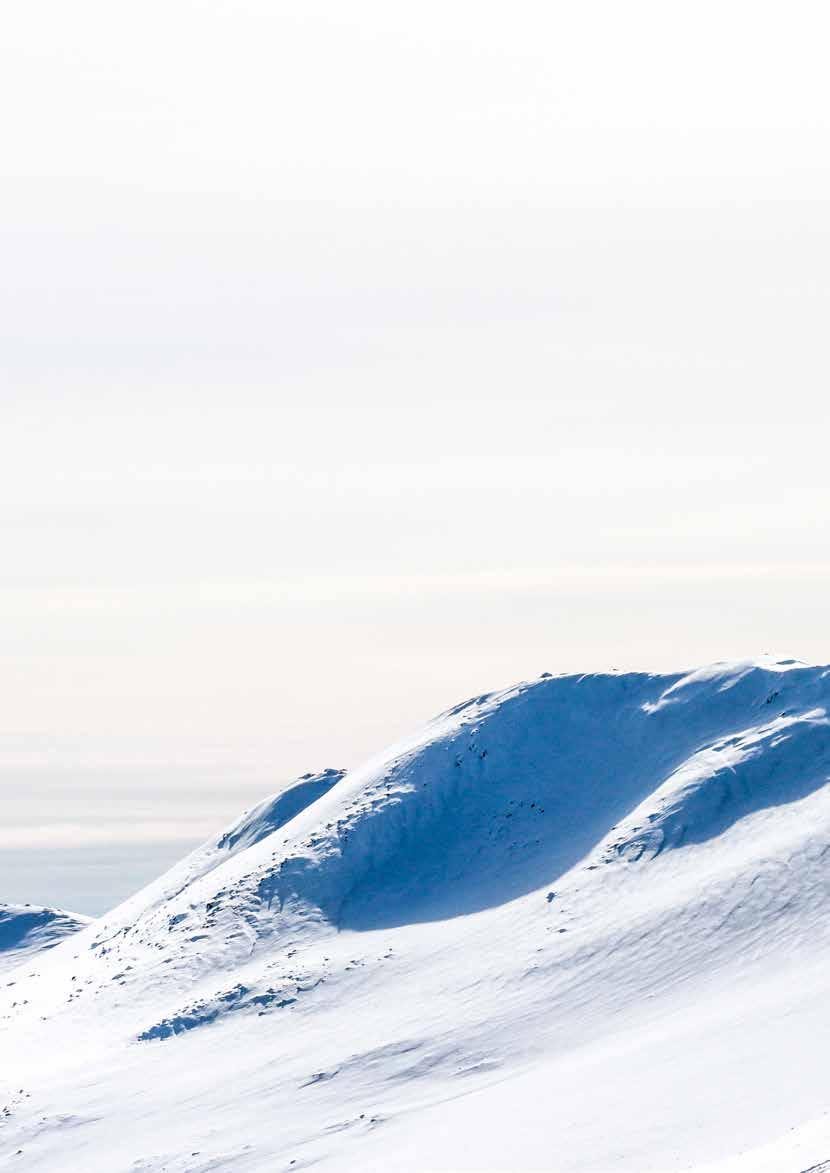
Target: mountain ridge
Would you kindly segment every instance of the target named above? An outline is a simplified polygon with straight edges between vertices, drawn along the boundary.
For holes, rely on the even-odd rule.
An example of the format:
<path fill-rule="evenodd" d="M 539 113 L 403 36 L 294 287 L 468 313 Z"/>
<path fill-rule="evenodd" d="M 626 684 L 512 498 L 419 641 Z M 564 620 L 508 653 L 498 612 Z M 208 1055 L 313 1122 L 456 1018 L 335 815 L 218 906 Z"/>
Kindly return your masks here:
<path fill-rule="evenodd" d="M 147 888 L 40 959 L 26 986 L 26 1006 L 0 992 L 0 1021 L 20 1068 L 43 1080 L 30 1056 L 40 1047 L 84 1035 L 99 1064 L 95 1085 L 111 1109 L 100 1118 L 74 1086 L 69 1058 L 39 1092 L 39 1105 L 74 1103 L 75 1137 L 90 1168 L 127 1169 L 106 1118 L 136 1117 L 130 1096 L 152 1102 L 141 1119 L 167 1146 L 157 1154 L 134 1144 L 128 1157 L 146 1169 L 373 1168 L 509 1168 L 517 1151 L 528 1167 L 585 1170 L 695 1168 L 769 1146 L 791 1128 L 821 1149 L 821 1076 L 799 1098 L 781 1085 L 781 1071 L 761 1065 L 780 1100 L 752 1083 L 765 1123 L 753 1132 L 742 1111 L 704 1132 L 691 1109 L 675 1105 L 672 1124 L 685 1143 L 678 1155 L 652 1112 L 638 1128 L 608 1101 L 609 1129 L 594 1137 L 572 1094 L 584 1065 L 599 1101 L 618 1083 L 591 1058 L 624 1043 L 627 1062 L 659 1099 L 666 1037 L 685 1037 L 696 1022 L 703 1053 L 729 1067 L 718 1041 L 718 1022 L 728 1023 L 743 1078 L 753 1078 L 743 1058 L 770 1029 L 782 1054 L 794 1047 L 777 1026 L 798 1006 L 795 1035 L 804 1047 L 819 1028 L 823 959 L 828 942 L 827 835 L 830 824 L 830 670 L 766 658 L 676 674 L 618 673 L 550 677 L 465 701 L 355 770 L 306 775 L 254 808 Z M 516 1091 L 549 1079 L 575 1117 L 548 1122 L 570 1147 L 550 1166 L 546 1135 L 527 1119 L 508 1153 L 493 1122 L 499 1097 L 522 1119 L 528 1114 Z M 61 1124 L 33 1131 L 22 1109 L 16 1135 L 36 1168 L 73 1168 L 61 1154 Z M 740 983 L 761 1006 L 753 1031 L 741 1031 Z M 234 1070 L 239 1087 L 218 1100 L 207 1073 Z M 693 1054 L 681 1049 L 672 1060 L 705 1098 Z M 259 1123 L 253 1106 L 265 1095 L 280 1108 L 274 1126 Z M 183 1089 L 170 1101 L 146 1091 L 148 1075 Z M 443 1148 L 421 1119 L 438 1119 L 449 1140 Z M 457 1098 L 484 1106 L 473 1128 Z M 212 1103 L 226 1125 L 217 1135 L 203 1106 Z"/>

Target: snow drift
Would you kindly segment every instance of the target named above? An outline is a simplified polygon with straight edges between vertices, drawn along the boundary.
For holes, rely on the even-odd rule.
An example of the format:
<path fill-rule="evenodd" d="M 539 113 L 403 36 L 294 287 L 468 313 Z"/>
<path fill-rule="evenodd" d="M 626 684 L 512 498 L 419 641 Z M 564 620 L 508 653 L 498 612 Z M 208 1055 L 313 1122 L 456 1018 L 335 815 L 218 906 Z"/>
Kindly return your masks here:
<path fill-rule="evenodd" d="M 272 1170 L 282 1168 L 661 1170 L 713 1167 L 802 1170 L 830 1156 L 830 1128 L 823 1125 L 828 1080 L 815 1041 L 827 1027 L 828 861 L 830 857 L 830 671 L 768 659 L 670 676 L 623 674 L 554 677 L 473 698 L 358 769 L 307 775 L 255 808 L 139 894 L 13 977 L 0 1002 L 9 1085 L 5 1148 L 35 1169 Z"/>

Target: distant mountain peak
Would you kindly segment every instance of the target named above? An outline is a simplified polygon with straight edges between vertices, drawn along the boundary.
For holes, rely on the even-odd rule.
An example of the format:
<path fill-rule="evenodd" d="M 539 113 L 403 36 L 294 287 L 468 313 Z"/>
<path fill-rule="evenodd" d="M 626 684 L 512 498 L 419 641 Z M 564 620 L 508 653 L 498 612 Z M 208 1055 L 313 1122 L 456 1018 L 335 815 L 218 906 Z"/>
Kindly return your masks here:
<path fill-rule="evenodd" d="M 91 923 L 90 918 L 56 909 L 27 904 L 0 904 L 0 969 L 5 970 L 31 959 L 41 951 L 52 948 L 65 939 Z"/>

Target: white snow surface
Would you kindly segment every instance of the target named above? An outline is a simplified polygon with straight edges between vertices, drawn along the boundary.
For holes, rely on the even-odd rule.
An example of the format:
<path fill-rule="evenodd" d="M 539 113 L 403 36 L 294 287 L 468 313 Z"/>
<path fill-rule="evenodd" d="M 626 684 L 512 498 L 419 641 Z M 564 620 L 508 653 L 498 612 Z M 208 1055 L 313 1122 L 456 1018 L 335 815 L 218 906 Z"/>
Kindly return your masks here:
<path fill-rule="evenodd" d="M 552 677 L 474 698 L 355 770 L 308 775 L 266 801 L 119 908 L 0 977 L 0 1168 L 113 1173 L 334 1170 L 511 1170 L 766 1173 L 830 1170 L 830 1072 L 823 1050 L 830 1026 L 830 669 L 768 658 L 669 676 L 618 673 Z"/>

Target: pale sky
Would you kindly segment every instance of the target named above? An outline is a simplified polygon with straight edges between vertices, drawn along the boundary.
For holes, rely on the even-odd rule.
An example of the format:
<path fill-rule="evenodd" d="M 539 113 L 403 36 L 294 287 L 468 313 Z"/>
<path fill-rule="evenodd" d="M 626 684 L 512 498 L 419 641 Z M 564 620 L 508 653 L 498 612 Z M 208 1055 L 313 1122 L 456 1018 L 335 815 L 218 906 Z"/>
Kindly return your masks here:
<path fill-rule="evenodd" d="M 0 47 L 2 258 L 0 293 L 3 706 L 0 739 L 0 899 L 79 900 L 91 911 L 113 901 L 65 873 L 109 852 L 111 889 L 119 898 L 250 802 L 298 772 L 356 761 L 464 696 L 550 671 L 627 667 L 671 669 L 768 651 L 830 662 L 827 448 L 830 293 L 829 13 L 821 3 L 490 3 L 147 0 L 141 5 L 40 0 L 8 14 Z"/>

